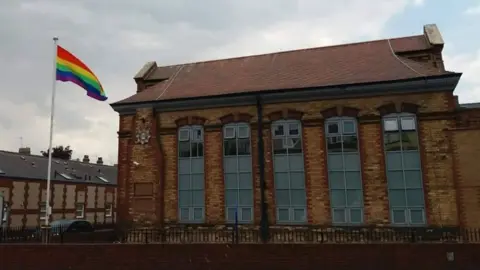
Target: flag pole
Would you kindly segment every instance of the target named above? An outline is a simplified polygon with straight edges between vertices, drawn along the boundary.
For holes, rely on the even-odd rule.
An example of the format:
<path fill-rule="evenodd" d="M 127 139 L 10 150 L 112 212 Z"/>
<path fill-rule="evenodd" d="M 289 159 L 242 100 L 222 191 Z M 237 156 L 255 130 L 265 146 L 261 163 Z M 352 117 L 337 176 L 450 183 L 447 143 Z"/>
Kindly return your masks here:
<path fill-rule="evenodd" d="M 56 75 L 57 49 L 58 37 L 53 37 L 54 48 L 53 63 L 52 86 L 51 106 L 50 125 L 49 143 L 48 158 L 47 184 L 46 195 L 46 201 L 45 222 L 45 226 L 48 227 L 49 223 L 49 218 L 51 210 L 50 203 L 50 184 L 51 180 L 52 160 L 52 148 L 53 134 L 54 118 L 55 106 L 56 84 Z M 46 241 L 48 241 L 48 237 L 45 237 Z"/>

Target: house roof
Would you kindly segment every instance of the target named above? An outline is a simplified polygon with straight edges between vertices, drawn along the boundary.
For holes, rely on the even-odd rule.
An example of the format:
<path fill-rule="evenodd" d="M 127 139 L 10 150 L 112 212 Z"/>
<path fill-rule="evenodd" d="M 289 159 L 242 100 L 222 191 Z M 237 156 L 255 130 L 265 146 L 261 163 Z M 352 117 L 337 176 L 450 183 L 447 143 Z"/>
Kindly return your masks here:
<path fill-rule="evenodd" d="M 406 57 L 405 52 L 418 52 L 431 49 L 435 46 L 443 47 L 443 44 L 433 43 L 426 31 L 424 35 L 420 35 L 333 46 L 313 48 L 234 58 L 158 67 L 154 61 L 147 64 L 154 67 L 149 71 L 144 68 L 136 75 L 136 80 L 141 79 L 153 85 L 138 93 L 114 104 L 120 104 L 214 96 L 274 90 L 285 90 L 353 84 L 392 81 L 442 75 L 451 73 L 435 66 L 430 62 L 415 61 Z M 433 25 L 435 31 L 440 35 L 437 28 Z M 145 77 L 140 78 L 143 73 Z"/>
<path fill-rule="evenodd" d="M 117 166 L 102 165 L 93 163 L 86 163 L 78 161 L 67 161 L 53 158 L 52 161 L 52 170 L 51 181 L 60 181 L 76 183 L 113 185 L 117 184 Z M 47 176 L 48 162 L 48 158 L 42 156 L 32 155 L 25 155 L 18 153 L 4 151 L 0 151 L 0 178 L 12 178 L 36 180 L 46 180 Z"/>

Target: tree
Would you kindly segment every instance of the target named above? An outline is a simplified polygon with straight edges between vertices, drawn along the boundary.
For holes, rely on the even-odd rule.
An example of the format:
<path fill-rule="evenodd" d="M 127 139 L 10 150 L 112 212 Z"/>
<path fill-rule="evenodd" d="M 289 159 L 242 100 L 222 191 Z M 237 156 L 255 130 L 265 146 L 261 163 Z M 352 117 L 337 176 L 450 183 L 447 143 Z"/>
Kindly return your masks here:
<path fill-rule="evenodd" d="M 61 146 L 56 146 L 52 148 L 52 157 L 55 158 L 66 160 L 70 160 L 72 156 L 72 151 L 69 146 L 63 147 L 65 146 L 59 145 Z M 41 152 L 44 157 L 48 157 L 49 153 L 49 152 L 48 148 L 47 151 L 41 151 Z"/>

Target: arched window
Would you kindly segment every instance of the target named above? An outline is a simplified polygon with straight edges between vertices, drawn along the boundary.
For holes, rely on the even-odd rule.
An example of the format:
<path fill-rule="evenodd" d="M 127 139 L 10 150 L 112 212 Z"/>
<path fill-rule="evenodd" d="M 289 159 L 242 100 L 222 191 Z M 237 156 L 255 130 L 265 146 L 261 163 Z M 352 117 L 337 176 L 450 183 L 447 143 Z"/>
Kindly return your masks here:
<path fill-rule="evenodd" d="M 179 129 L 178 134 L 178 190 L 179 218 L 180 222 L 189 223 L 198 223 L 204 221 L 204 210 L 205 206 L 204 201 L 204 157 L 203 130 L 202 126 L 184 126 Z"/>
<path fill-rule="evenodd" d="M 225 191 L 226 220 L 229 224 L 237 221 L 240 223 L 249 223 L 253 221 L 253 192 L 252 169 L 251 143 L 250 138 L 250 129 L 248 124 L 244 123 L 233 123 L 224 125 L 223 132 L 223 152 Z"/>
<path fill-rule="evenodd" d="M 332 218 L 333 224 L 358 224 L 363 222 L 363 198 L 360 157 L 359 151 L 357 125 L 356 119 L 351 117 L 332 117 L 327 120 L 325 125 L 326 133 L 327 157 L 328 173 Z"/>
<path fill-rule="evenodd" d="M 414 114 L 403 114 L 390 114 L 383 117 L 384 146 L 386 159 L 386 167 L 391 220 L 393 224 L 404 225 L 414 225 L 425 224 L 425 207 L 423 186 L 417 128 L 417 122 Z"/>
<path fill-rule="evenodd" d="M 304 171 L 304 158 L 302 148 L 302 141 L 301 122 L 297 120 L 279 120 L 272 123 L 273 153 L 274 164 L 275 192 L 277 216 L 277 222 L 282 223 L 291 223 L 306 222 L 306 213 L 307 209 L 306 204 L 305 178 Z"/>

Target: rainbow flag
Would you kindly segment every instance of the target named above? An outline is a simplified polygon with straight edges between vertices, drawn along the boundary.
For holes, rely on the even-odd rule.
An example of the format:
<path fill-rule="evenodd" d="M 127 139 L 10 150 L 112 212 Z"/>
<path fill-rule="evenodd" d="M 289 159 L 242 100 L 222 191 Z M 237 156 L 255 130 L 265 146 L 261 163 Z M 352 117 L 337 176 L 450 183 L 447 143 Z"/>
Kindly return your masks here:
<path fill-rule="evenodd" d="M 107 97 L 100 82 L 93 72 L 81 61 L 76 57 L 72 54 L 60 46 L 57 45 L 56 70 L 56 81 L 70 82 L 74 83 L 81 87 L 87 91 L 87 95 L 93 98 L 98 100 L 103 101 L 107 100 Z"/>

